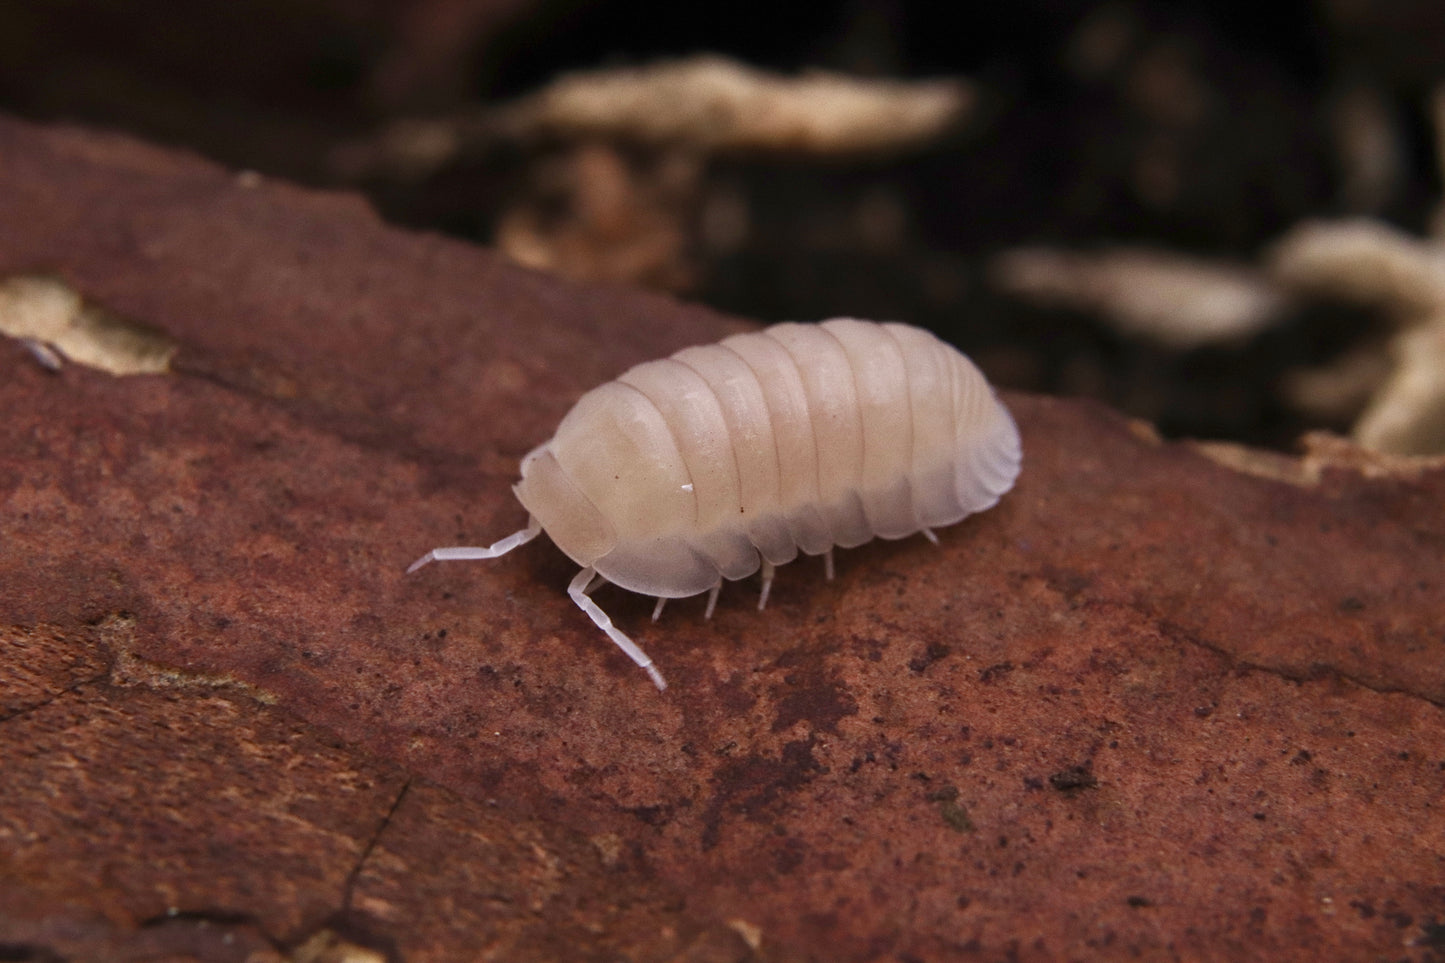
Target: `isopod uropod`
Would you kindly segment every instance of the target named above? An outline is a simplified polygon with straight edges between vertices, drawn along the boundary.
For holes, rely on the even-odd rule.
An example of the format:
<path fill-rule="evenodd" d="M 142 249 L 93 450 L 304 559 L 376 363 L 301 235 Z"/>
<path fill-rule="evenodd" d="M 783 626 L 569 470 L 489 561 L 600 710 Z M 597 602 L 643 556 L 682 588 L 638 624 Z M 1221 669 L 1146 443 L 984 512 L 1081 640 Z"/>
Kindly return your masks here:
<path fill-rule="evenodd" d="M 799 554 L 824 555 L 831 579 L 833 546 L 851 548 L 877 537 L 895 539 L 945 526 L 991 506 L 1013 485 L 1021 462 L 1020 436 L 1010 415 L 970 359 L 924 330 L 902 324 L 836 319 L 817 324 L 784 323 L 635 366 L 617 379 L 585 393 L 560 423 L 553 438 L 524 456 L 514 493 L 531 515 L 527 527 L 487 547 L 437 547 L 410 566 L 409 573 L 434 560 L 493 559 L 545 533 L 581 568 L 567 594 L 662 690 L 667 685 L 649 657 L 608 618 L 587 593 L 605 581 L 658 599 L 655 620 L 665 600 L 710 591 L 709 618 L 723 579 L 738 580 L 763 570 L 759 610 L 765 606 L 776 568 Z"/>

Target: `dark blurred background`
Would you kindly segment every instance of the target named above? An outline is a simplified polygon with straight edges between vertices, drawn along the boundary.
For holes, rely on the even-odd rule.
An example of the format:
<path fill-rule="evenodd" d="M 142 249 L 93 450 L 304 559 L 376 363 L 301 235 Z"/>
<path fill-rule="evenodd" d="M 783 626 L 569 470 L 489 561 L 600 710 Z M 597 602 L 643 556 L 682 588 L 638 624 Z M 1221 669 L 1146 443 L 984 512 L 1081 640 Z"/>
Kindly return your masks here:
<path fill-rule="evenodd" d="M 1165 434 L 1225 438 L 1284 448 L 1311 427 L 1349 431 L 1391 376 L 1391 307 L 1338 297 L 1302 297 L 1269 270 L 1272 246 L 1310 219 L 1366 218 L 1428 243 L 1439 197 L 1445 5 L 1436 0 L 1282 0 L 1276 3 L 1031 0 L 1011 4 L 892 2 L 660 4 L 635 0 L 234 0 L 185 4 L 55 0 L 0 6 L 0 109 L 28 118 L 110 128 L 193 150 L 233 167 L 323 187 L 363 191 L 388 220 L 499 246 L 521 262 L 587 280 L 643 285 L 764 321 L 851 315 L 926 324 L 966 349 L 1005 387 L 1098 398 L 1158 424 Z M 635 71 L 703 54 L 725 56 L 754 84 L 741 123 L 776 109 L 823 117 L 790 83 L 807 70 L 833 71 L 867 85 L 955 80 L 961 98 L 950 122 L 905 144 L 841 147 L 762 134 L 723 144 L 639 127 L 635 114 L 557 121 L 537 93 L 581 70 L 600 83 L 619 76 L 685 110 L 690 88 Z M 889 130 L 889 114 L 851 121 Z"/>

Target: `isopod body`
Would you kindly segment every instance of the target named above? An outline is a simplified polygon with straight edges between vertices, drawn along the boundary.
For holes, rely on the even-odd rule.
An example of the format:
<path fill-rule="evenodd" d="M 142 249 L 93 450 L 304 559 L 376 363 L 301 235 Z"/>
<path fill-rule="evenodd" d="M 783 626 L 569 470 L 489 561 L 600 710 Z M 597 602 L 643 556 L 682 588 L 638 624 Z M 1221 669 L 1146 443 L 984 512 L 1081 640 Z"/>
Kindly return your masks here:
<path fill-rule="evenodd" d="M 663 687 L 662 678 L 645 654 L 617 629 L 586 594 L 601 579 L 660 600 L 694 595 L 763 570 L 763 604 L 776 567 L 804 554 L 830 556 L 832 547 L 855 547 L 875 537 L 895 539 L 949 525 L 993 505 L 1014 484 L 1021 462 L 1020 438 L 1012 418 L 970 359 L 924 330 L 901 324 L 835 319 L 818 324 L 780 324 L 635 366 L 618 378 L 586 393 L 563 419 L 553 438 L 523 457 L 516 495 L 531 516 L 529 527 L 489 547 L 435 548 L 411 567 L 437 559 L 494 558 L 544 532 L 582 569 L 568 591 L 574 600 Z"/>

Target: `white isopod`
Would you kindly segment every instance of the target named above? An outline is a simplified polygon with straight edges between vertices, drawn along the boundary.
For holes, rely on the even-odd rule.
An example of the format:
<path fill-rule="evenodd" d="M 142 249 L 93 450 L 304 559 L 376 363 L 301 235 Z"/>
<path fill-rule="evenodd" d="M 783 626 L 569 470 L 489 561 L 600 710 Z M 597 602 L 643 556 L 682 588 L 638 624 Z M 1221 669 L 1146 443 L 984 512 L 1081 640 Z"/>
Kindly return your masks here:
<path fill-rule="evenodd" d="M 785 323 L 635 366 L 617 379 L 585 393 L 563 419 L 552 439 L 524 456 L 514 493 L 530 514 L 528 527 L 488 547 L 437 547 L 410 566 L 409 573 L 434 560 L 494 559 L 545 532 L 582 569 L 567 588 L 571 599 L 663 689 L 667 685 L 649 657 L 609 619 L 587 594 L 603 580 L 658 599 L 655 620 L 665 600 L 711 591 L 706 615 L 710 617 L 723 579 L 738 580 L 762 570 L 761 610 L 767 601 L 775 569 L 799 554 L 823 555 L 831 579 L 833 546 L 854 547 L 877 537 L 896 539 L 948 525 L 994 505 L 1016 480 L 1021 460 L 1020 436 L 1010 415 L 970 359 L 926 331 L 902 324 L 835 319 L 817 325 Z"/>

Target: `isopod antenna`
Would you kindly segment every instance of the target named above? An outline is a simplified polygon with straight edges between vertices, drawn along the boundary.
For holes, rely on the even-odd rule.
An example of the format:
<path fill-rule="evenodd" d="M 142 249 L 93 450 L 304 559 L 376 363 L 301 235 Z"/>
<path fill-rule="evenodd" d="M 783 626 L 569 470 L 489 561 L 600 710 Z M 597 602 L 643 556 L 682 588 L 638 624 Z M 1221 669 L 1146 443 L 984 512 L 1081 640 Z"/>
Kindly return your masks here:
<path fill-rule="evenodd" d="M 646 672 L 659 690 L 665 691 L 667 683 L 649 656 L 624 633 L 614 625 L 608 616 L 587 594 L 596 585 L 606 581 L 590 567 L 581 570 L 568 587 L 569 596 L 613 642 Z M 435 548 L 410 565 L 407 570 L 407 575 L 434 561 L 485 560 L 499 557 L 535 539 L 542 531 L 540 523 L 533 517 L 526 528 L 510 535 L 489 546 L 456 546 Z"/>
<path fill-rule="evenodd" d="M 408 567 L 405 573 L 410 574 L 433 561 L 462 560 L 485 560 L 499 557 L 535 539 L 542 531 L 540 523 L 534 518 L 529 518 L 528 527 L 512 534 L 488 546 L 463 546 L 441 547 L 431 550 Z"/>

